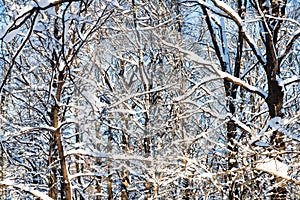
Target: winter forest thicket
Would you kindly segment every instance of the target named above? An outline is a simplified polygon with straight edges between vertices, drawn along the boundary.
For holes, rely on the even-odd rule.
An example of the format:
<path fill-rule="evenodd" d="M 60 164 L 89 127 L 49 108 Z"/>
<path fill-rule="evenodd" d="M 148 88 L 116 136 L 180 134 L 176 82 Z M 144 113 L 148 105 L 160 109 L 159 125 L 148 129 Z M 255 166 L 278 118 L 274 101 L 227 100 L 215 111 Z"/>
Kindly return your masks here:
<path fill-rule="evenodd" d="M 295 0 L 96 0 L 0 0 L 0 199 L 80 200 L 121 199 L 205 199 L 209 200 L 266 199 L 300 199 L 300 2 Z"/>

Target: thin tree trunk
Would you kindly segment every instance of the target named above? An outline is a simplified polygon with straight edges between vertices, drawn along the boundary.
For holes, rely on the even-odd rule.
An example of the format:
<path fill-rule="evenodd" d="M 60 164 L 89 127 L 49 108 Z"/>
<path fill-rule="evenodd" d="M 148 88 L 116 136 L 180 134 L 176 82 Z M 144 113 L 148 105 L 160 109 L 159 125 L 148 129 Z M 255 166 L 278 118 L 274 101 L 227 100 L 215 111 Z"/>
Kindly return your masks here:
<path fill-rule="evenodd" d="M 121 188 L 121 200 L 127 200 L 128 198 L 128 188 L 127 190 L 129 183 L 129 175 L 130 175 L 128 170 L 124 169 L 122 169 L 122 173 Z"/>
<path fill-rule="evenodd" d="M 130 182 L 130 173 L 127 169 L 123 168 L 122 169 L 121 187 L 121 200 L 128 200 L 129 196 L 128 189 Z M 127 154 L 128 152 L 128 142 L 124 132 L 123 131 L 122 138 L 122 148 L 124 153 Z M 124 162 L 129 166 L 130 162 L 129 160 Z M 127 118 L 126 120 L 126 121 L 128 125 Z"/>
<path fill-rule="evenodd" d="M 238 168 L 237 157 L 238 152 L 238 148 L 236 144 L 234 144 L 234 140 L 236 139 L 236 132 L 237 128 L 235 122 L 231 119 L 227 124 L 227 148 L 229 153 L 228 158 L 228 169 L 230 170 L 234 168 Z M 240 78 L 241 61 L 243 50 L 243 34 L 241 28 L 239 28 L 239 32 L 238 37 L 236 53 L 234 69 L 233 76 Z M 238 86 L 234 84 L 233 84 L 230 89 L 226 91 L 227 96 L 233 100 L 229 102 L 229 109 L 231 114 L 234 115 L 236 111 L 235 104 L 235 102 L 234 102 L 237 98 L 237 92 Z M 232 183 L 231 188 L 229 192 L 229 199 L 238 199 L 239 193 L 239 191 L 234 180 L 233 181 L 232 173 L 231 175 L 230 173 L 229 178 Z M 246 12 L 245 8 L 246 8 L 247 1 L 239 0 L 238 1 L 238 14 L 243 20 L 244 18 L 244 12 Z M 225 89 L 226 90 L 226 86 Z"/>
<path fill-rule="evenodd" d="M 149 84 L 149 80 L 144 79 L 148 79 L 147 75 L 145 72 L 143 61 L 143 50 L 141 44 L 142 44 L 141 37 L 141 36 L 138 30 L 137 31 L 138 26 L 137 21 L 137 9 L 135 0 L 132 0 L 132 11 L 134 26 L 136 33 L 138 45 L 139 45 L 138 50 L 138 66 L 139 74 L 141 77 L 143 83 L 144 89 L 144 91 L 149 91 L 151 86 Z M 150 144 L 149 127 L 149 115 L 150 103 L 149 98 L 150 100 L 150 94 L 146 94 L 144 98 L 145 98 L 144 103 L 145 109 L 147 109 L 147 112 L 145 112 L 145 119 L 144 126 L 145 128 L 144 133 L 144 137 L 141 142 L 142 144 L 141 153 L 144 153 L 144 157 L 147 158 L 150 156 Z M 152 189 L 152 184 L 146 178 L 145 183 L 145 195 L 146 193 L 145 199 L 149 199 L 151 197 Z M 148 168 L 150 164 L 148 161 L 144 161 L 147 167 Z M 145 169 L 145 173 L 148 173 L 147 169 L 146 171 Z"/>
<path fill-rule="evenodd" d="M 101 196 L 100 196 L 102 189 L 102 184 L 101 186 L 102 180 L 102 176 L 100 175 L 96 177 L 96 187 L 95 185 L 96 193 L 98 194 L 95 199 L 97 200 L 101 200 Z M 100 138 L 100 136 L 99 136 L 101 124 L 97 124 L 96 127 L 96 138 Z M 97 158 L 96 159 L 96 165 L 99 165 L 100 166 L 102 162 L 101 163 L 101 159 Z M 100 151 L 100 148 L 97 148 L 98 151 Z M 81 200 L 84 200 L 84 196 L 83 199 Z"/>
<path fill-rule="evenodd" d="M 58 155 L 56 145 L 55 136 L 54 132 L 52 132 L 49 137 L 49 149 L 48 162 L 48 166 L 50 169 L 50 171 L 48 181 L 48 187 L 49 189 L 48 194 L 51 198 L 56 199 L 58 198 L 58 192 L 57 173 L 57 157 Z M 53 56 L 51 64 L 52 70 L 53 68 L 53 73 L 55 73 L 54 71 L 55 67 L 55 63 L 57 59 L 55 55 L 56 55 L 54 50 L 53 52 Z M 50 113 L 49 111 L 49 116 L 52 122 L 53 127 L 54 125 L 54 105 L 51 109 Z M 49 87 L 57 87 L 57 83 L 53 79 L 53 84 Z"/>
<path fill-rule="evenodd" d="M 83 171 L 83 164 L 81 163 L 76 162 L 76 163 L 75 164 L 76 169 L 76 173 L 82 173 Z M 76 194 L 76 195 L 75 199 L 84 200 L 84 196 L 77 191 Z M 81 137 L 83 136 L 79 135 L 76 135 L 76 143 L 78 143 L 82 142 L 82 138 Z M 78 177 L 77 180 L 79 185 L 82 185 L 82 181 L 81 177 Z M 79 155 L 75 155 L 75 157 L 76 161 L 79 161 L 80 160 L 80 156 Z M 77 133 L 79 132 L 78 127 L 78 126 L 77 124 L 75 129 Z"/>
<path fill-rule="evenodd" d="M 226 137 L 227 145 L 226 143 L 227 157 L 227 171 L 238 167 L 237 158 L 238 149 L 235 143 L 236 136 L 236 132 L 237 128 L 235 123 L 232 119 L 227 122 L 227 130 Z M 221 45 L 218 41 L 217 37 L 215 33 L 214 27 L 209 16 L 208 12 L 204 6 L 201 7 L 205 16 L 205 20 L 207 24 L 215 51 L 218 58 L 221 66 L 221 70 L 228 73 L 232 73 L 229 71 L 230 67 L 230 63 L 228 63 L 224 57 L 226 49 L 223 48 L 224 45 Z M 237 86 L 233 84 L 228 80 L 224 80 L 224 85 L 225 93 L 227 100 L 227 106 L 231 115 L 234 115 L 236 110 L 235 105 L 235 100 L 237 96 Z M 241 31 L 240 29 L 237 45 L 237 52 L 235 61 L 234 76 L 239 77 L 240 71 L 241 60 L 243 44 L 243 40 Z M 236 199 L 238 195 L 238 191 L 236 188 L 235 180 L 234 179 L 235 175 L 230 173 L 226 177 L 229 187 L 228 189 L 229 193 L 229 199 Z M 221 44 L 227 44 L 226 38 L 221 37 Z M 239 6 L 241 9 L 243 1 L 239 0 Z M 219 30 L 221 35 L 223 35 L 221 32 L 226 30 Z M 238 13 L 241 15 L 242 10 Z"/>
<path fill-rule="evenodd" d="M 0 152 L 1 150 L 0 165 L 1 169 L 0 176 L 0 181 L 3 181 L 5 178 L 5 162 L 6 158 L 5 157 L 4 147 L 1 143 Z M 3 91 L 1 97 L 0 95 L 1 100 L 0 105 L 0 116 L 4 118 L 2 119 L 5 119 L 6 112 L 4 108 L 6 103 L 5 92 L 6 91 Z M 0 118 L 0 127 L 1 127 L 0 131 L 1 137 L 5 135 L 5 124 L 6 122 Z M 5 190 L 6 186 L 4 185 L 0 185 L 0 195 L 1 199 L 4 199 L 5 195 Z M 6 74 L 6 72 L 3 73 Z"/>
<path fill-rule="evenodd" d="M 65 159 L 63 143 L 62 144 L 62 139 L 63 139 L 61 131 L 59 127 L 59 113 L 60 107 L 57 103 L 54 107 L 53 114 L 53 125 L 56 130 L 54 132 L 55 140 L 58 151 L 59 158 L 61 171 L 62 181 L 61 180 L 62 194 L 62 199 L 65 197 L 66 200 L 70 200 L 72 199 L 71 190 L 71 184 L 69 179 L 68 174 L 67 164 Z M 55 98 L 56 96 L 56 100 L 59 104 L 61 98 L 62 90 L 64 82 L 64 70 L 58 72 L 58 80 L 56 93 Z"/>
<path fill-rule="evenodd" d="M 50 167 L 50 172 L 48 180 L 48 186 L 49 190 L 48 193 L 49 197 L 54 198 L 52 199 L 57 199 L 58 195 L 57 182 L 57 168 L 56 164 L 57 156 L 57 151 L 55 151 L 56 144 L 54 140 L 54 135 L 52 132 L 49 139 L 49 143 L 50 149 L 49 147 L 48 164 L 49 169 Z"/>
<path fill-rule="evenodd" d="M 112 163 L 111 158 L 108 158 L 108 181 L 107 185 L 108 195 L 108 199 L 111 200 L 113 199 L 113 191 L 112 176 L 111 171 L 112 173 Z M 108 134 L 109 132 L 108 141 L 108 145 L 107 149 L 108 153 L 111 153 L 112 151 L 112 129 L 110 126 L 109 129 Z M 110 114 L 110 120 L 112 120 L 112 114 Z"/>

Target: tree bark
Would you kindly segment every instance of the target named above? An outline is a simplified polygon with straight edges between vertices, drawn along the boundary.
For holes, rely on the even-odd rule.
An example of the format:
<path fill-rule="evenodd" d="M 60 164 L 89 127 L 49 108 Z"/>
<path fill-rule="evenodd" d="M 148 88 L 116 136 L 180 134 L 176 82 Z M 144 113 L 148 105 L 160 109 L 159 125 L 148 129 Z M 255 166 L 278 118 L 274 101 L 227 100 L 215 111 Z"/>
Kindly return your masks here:
<path fill-rule="evenodd" d="M 238 167 L 237 158 L 238 149 L 235 143 L 237 126 L 233 120 L 229 120 L 227 123 L 226 143 L 227 157 L 227 171 Z M 224 55 L 225 50 L 218 40 L 215 31 L 214 27 L 209 16 L 209 14 L 205 7 L 202 4 L 201 7 L 205 16 L 205 20 L 207 24 L 215 51 L 221 66 L 221 70 L 228 73 L 232 73 L 229 71 L 230 67 L 230 63 L 226 62 L 223 55 Z M 237 96 L 237 91 L 238 85 L 233 84 L 228 80 L 224 79 L 224 85 L 225 93 L 227 100 L 227 106 L 231 115 L 233 116 L 236 110 L 235 105 L 235 100 Z M 237 43 L 237 49 L 235 61 L 234 72 L 234 77 L 239 77 L 240 71 L 241 60 L 243 45 L 243 37 L 241 29 L 239 31 L 239 35 Z M 236 199 L 238 195 L 238 191 L 235 184 L 234 175 L 230 173 L 226 178 L 229 185 L 229 199 Z M 239 13 L 240 17 L 244 11 L 245 12 L 242 8 L 242 1 L 240 0 L 238 1 Z M 227 43 L 226 38 L 220 37 L 221 43 L 223 44 Z M 221 32 L 226 30 L 218 30 Z M 222 35 L 222 33 L 219 34 Z"/>
<path fill-rule="evenodd" d="M 49 138 L 49 143 L 50 149 L 49 147 L 48 164 L 49 169 L 50 167 L 50 172 L 48 180 L 48 187 L 49 189 L 48 194 L 51 198 L 56 199 L 57 199 L 58 195 L 57 182 L 57 169 L 56 162 L 57 158 L 56 143 L 54 140 L 54 133 L 51 133 L 50 140 Z"/>
<path fill-rule="evenodd" d="M 113 199 L 113 194 L 112 173 L 111 174 L 112 168 L 112 161 L 110 157 L 109 156 L 107 160 L 108 164 L 107 163 L 108 167 L 108 178 L 107 182 L 108 181 L 107 185 L 108 195 L 108 199 L 111 200 Z M 112 152 L 112 129 L 110 126 L 108 132 L 109 136 L 108 134 L 108 139 L 107 152 L 110 153 Z M 110 119 L 109 123 L 111 123 L 113 116 L 114 115 L 110 114 Z"/>
<path fill-rule="evenodd" d="M 278 36 L 282 21 L 281 20 L 267 19 L 261 22 L 265 32 L 266 32 L 265 40 L 266 54 L 267 61 L 264 67 L 267 75 L 268 87 L 268 97 L 265 99 L 269 109 L 269 116 L 272 118 L 277 117 L 282 118 L 283 116 L 282 110 L 284 93 L 281 85 L 279 85 L 278 79 L 280 75 L 280 65 L 279 61 L 277 57 L 278 53 L 278 49 L 276 48 L 278 40 Z M 267 13 L 279 18 L 285 15 L 285 10 L 286 0 L 281 3 L 277 1 L 271 1 L 270 5 L 267 4 L 266 0 L 260 0 L 258 6 L 262 9 L 263 13 Z M 283 139 L 284 134 L 279 131 L 273 131 L 270 140 L 271 145 L 277 152 L 281 151 L 285 149 L 285 143 Z M 271 199 L 280 200 L 286 199 L 287 191 L 286 186 L 279 185 L 274 188 L 271 192 Z M 272 181 L 274 185 L 280 182 L 281 180 L 275 177 Z M 280 160 L 280 156 L 275 158 Z"/>
<path fill-rule="evenodd" d="M 0 149 L 1 153 L 0 161 L 0 168 L 1 166 L 0 173 L 0 181 L 3 181 L 5 178 L 5 173 L 6 175 L 5 169 L 5 165 L 6 159 L 3 145 L 1 145 Z M 3 90 L 1 97 L 0 95 L 1 100 L 0 105 L 0 116 L 4 118 L 2 119 L 5 119 L 6 111 L 4 108 L 5 108 L 6 102 L 7 101 L 5 97 L 5 93 Z M 0 137 L 4 136 L 5 134 L 5 126 L 6 122 L 4 120 L 0 119 L 0 133 L 1 133 Z M 6 186 L 4 185 L 0 185 L 0 195 L 1 197 L 5 197 L 5 190 Z"/>
<path fill-rule="evenodd" d="M 130 183 L 129 179 L 130 181 L 129 176 L 130 176 L 129 171 L 123 168 L 122 171 L 121 187 L 121 200 L 127 200 L 128 198 L 128 189 L 127 189 Z"/>
<path fill-rule="evenodd" d="M 60 107 L 57 103 L 59 103 L 61 98 L 62 90 L 64 83 L 64 70 L 58 72 L 58 80 L 56 93 L 55 98 L 56 96 L 56 103 L 54 107 L 53 114 L 53 125 L 56 130 L 54 132 L 55 140 L 58 151 L 59 158 L 62 178 L 61 185 L 62 189 L 61 198 L 62 199 L 70 200 L 72 199 L 71 188 L 71 184 L 68 175 L 67 163 L 66 162 L 64 153 L 64 149 L 62 141 L 63 137 L 59 126 L 59 113 Z"/>

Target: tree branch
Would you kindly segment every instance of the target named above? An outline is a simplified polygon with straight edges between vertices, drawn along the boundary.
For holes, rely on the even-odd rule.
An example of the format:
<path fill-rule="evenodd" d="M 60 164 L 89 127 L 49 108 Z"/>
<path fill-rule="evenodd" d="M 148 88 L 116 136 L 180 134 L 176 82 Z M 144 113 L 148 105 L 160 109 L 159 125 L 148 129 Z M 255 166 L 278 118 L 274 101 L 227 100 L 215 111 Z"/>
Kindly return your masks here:
<path fill-rule="evenodd" d="M 227 13 L 240 29 L 241 31 L 241 33 L 246 41 L 249 45 L 259 61 L 260 61 L 260 63 L 264 65 L 266 62 L 266 60 L 261 53 L 254 41 L 250 36 L 246 34 L 246 28 L 243 24 L 243 21 L 239 15 L 230 7 L 225 3 L 221 1 L 217 0 L 212 0 L 213 3 L 220 9 Z M 198 1 L 199 3 L 200 5 L 202 1 Z"/>
<path fill-rule="evenodd" d="M 16 184 L 10 180 L 5 180 L 0 182 L 0 185 L 10 186 L 15 188 L 20 189 L 26 192 L 31 194 L 36 197 L 37 197 L 42 200 L 54 200 L 47 195 L 39 191 L 34 189 L 34 188 L 23 185 Z"/>
<path fill-rule="evenodd" d="M 298 31 L 295 31 L 292 37 L 287 43 L 286 48 L 284 52 L 279 58 L 279 66 L 283 60 L 288 54 L 293 46 L 295 42 L 300 36 L 300 29 L 296 30 Z"/>

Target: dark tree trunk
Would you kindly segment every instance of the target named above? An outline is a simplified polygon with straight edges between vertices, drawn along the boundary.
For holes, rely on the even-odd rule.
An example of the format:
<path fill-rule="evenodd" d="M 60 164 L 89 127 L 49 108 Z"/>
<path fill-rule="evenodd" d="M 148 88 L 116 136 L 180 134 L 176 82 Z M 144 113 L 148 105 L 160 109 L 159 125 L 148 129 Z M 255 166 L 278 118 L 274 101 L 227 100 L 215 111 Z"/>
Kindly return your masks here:
<path fill-rule="evenodd" d="M 265 99 L 269 109 L 269 116 L 272 118 L 277 117 L 282 118 L 283 116 L 282 110 L 283 104 L 283 100 L 284 94 L 282 86 L 279 85 L 278 79 L 280 76 L 280 63 L 277 56 L 278 54 L 277 44 L 278 40 L 278 35 L 281 25 L 282 21 L 268 18 L 265 22 L 261 22 L 263 28 L 266 33 L 265 39 L 266 57 L 266 63 L 264 67 L 267 76 L 268 86 L 268 97 Z M 260 0 L 257 6 L 262 9 L 263 13 L 270 14 L 276 17 L 281 17 L 285 15 L 286 0 L 281 3 L 277 1 L 271 1 L 271 4 L 267 4 L 267 0 Z M 270 138 L 270 143 L 274 150 L 281 151 L 285 149 L 284 135 L 279 131 L 275 130 L 272 134 Z M 285 186 L 278 185 L 271 192 L 271 199 L 286 199 L 287 190 Z M 272 181 L 275 186 L 280 181 L 278 178 L 274 178 Z M 276 156 L 277 161 L 282 159 L 280 157 Z"/>
<path fill-rule="evenodd" d="M 227 122 L 227 131 L 226 136 L 227 146 L 226 144 L 227 152 L 227 169 L 231 170 L 238 167 L 237 159 L 238 149 L 235 142 L 237 135 L 236 136 L 237 127 L 233 119 Z M 205 18 L 215 51 L 218 58 L 221 66 L 221 70 L 228 73 L 232 72 L 228 70 L 231 68 L 230 63 L 226 62 L 223 55 L 226 54 L 226 51 L 217 38 L 214 27 L 209 16 L 208 12 L 204 6 L 201 6 L 203 12 L 206 17 Z M 236 110 L 235 101 L 237 97 L 237 93 L 238 85 L 233 84 L 228 80 L 224 80 L 224 85 L 225 93 L 227 100 L 227 106 L 231 115 L 234 116 Z M 243 33 L 240 27 L 238 36 L 236 54 L 234 67 L 233 74 L 236 78 L 240 76 L 241 62 L 243 46 Z M 228 174 L 227 181 L 230 186 L 229 193 L 229 199 L 237 199 L 239 193 L 234 179 L 235 175 L 233 174 Z M 244 17 L 243 13 L 247 11 L 245 10 L 247 1 L 238 0 L 238 12 L 239 16 L 243 19 Z M 222 44 L 226 44 L 226 38 L 220 38 Z M 226 30 L 218 30 L 221 32 Z M 222 35 L 222 33 L 219 34 Z"/>

